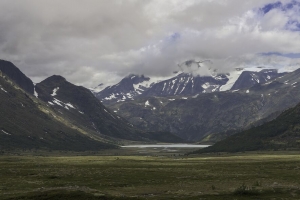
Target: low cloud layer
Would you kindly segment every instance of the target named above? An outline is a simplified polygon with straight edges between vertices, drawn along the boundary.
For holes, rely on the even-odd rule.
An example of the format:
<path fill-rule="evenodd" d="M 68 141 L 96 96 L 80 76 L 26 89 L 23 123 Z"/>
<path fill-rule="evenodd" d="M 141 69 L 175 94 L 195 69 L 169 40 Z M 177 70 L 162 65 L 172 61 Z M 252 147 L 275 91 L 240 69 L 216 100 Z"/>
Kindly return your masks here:
<path fill-rule="evenodd" d="M 152 76 L 168 76 L 174 71 L 179 70 L 178 64 L 192 59 L 198 61 L 209 58 L 213 63 L 203 63 L 204 68 L 197 72 L 206 75 L 208 67 L 221 72 L 227 72 L 236 67 L 263 66 L 274 66 L 278 68 L 286 66 L 293 67 L 299 65 L 300 61 L 299 56 L 291 57 L 285 55 L 300 53 L 300 2 L 296 0 L 284 0 L 280 2 L 271 0 L 254 0 L 250 1 L 232 0 L 148 0 L 144 1 L 134 0 L 117 0 L 107 1 L 89 0 L 85 1 L 73 0 L 54 0 L 50 1 L 42 0 L 1 0 L 0 5 L 0 47 L 1 59 L 6 59 L 12 61 L 23 71 L 36 82 L 54 74 L 60 74 L 73 83 L 90 87 L 103 83 L 111 84 L 116 82 L 129 73 L 137 73 Z M 275 54 L 267 54 L 270 52 L 278 52 Z"/>

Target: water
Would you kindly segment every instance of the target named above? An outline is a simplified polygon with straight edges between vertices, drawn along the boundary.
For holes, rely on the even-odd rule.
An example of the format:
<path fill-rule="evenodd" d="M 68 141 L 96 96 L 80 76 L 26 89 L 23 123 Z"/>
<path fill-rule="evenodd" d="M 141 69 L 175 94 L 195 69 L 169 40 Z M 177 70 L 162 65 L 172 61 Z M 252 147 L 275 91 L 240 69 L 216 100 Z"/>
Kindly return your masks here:
<path fill-rule="evenodd" d="M 205 148 L 210 146 L 212 145 L 206 145 L 190 144 L 147 144 L 145 145 L 132 145 L 120 146 L 123 148 Z"/>

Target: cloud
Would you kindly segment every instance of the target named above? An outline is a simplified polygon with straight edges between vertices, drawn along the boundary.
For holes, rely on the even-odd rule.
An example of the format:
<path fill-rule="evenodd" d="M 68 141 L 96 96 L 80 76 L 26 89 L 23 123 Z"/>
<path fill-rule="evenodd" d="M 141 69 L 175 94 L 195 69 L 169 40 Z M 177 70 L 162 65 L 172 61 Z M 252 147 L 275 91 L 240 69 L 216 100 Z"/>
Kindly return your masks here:
<path fill-rule="evenodd" d="M 206 59 L 213 60 L 213 67 L 221 71 L 228 71 L 237 66 L 250 62 L 248 58 L 258 61 L 267 62 L 260 53 L 277 52 L 284 54 L 300 53 L 299 16 L 299 1 L 284 0 L 279 3 L 273 0 L 254 0 L 250 1 L 232 0 L 189 0 L 185 1 L 177 0 L 148 0 L 144 1 L 134 0 L 117 0 L 107 1 L 89 0 L 85 1 L 73 0 L 54 0 L 50 1 L 42 0 L 1 0 L 0 5 L 0 52 L 3 59 L 11 60 L 36 82 L 41 80 L 53 74 L 60 74 L 74 83 L 90 87 L 103 83 L 111 84 L 116 82 L 129 73 L 137 73 L 152 76 L 167 76 L 178 69 L 178 63 L 191 59 L 197 60 Z M 207 74 L 207 71 L 203 70 L 198 73 Z"/>

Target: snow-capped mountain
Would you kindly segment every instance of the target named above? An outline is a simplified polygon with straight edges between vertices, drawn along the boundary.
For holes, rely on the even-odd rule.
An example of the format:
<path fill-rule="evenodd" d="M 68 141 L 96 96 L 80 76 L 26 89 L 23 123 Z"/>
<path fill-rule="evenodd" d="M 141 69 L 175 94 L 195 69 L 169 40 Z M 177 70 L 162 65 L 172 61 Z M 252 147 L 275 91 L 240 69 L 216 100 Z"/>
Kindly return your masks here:
<path fill-rule="evenodd" d="M 109 86 L 97 93 L 95 93 L 95 96 L 103 102 L 105 103 L 110 102 L 117 102 L 124 101 L 130 99 L 132 99 L 137 96 L 141 94 L 151 86 L 152 84 L 149 77 L 145 77 L 144 75 L 137 75 L 131 74 L 121 80 L 118 84 L 111 86 Z"/>
<path fill-rule="evenodd" d="M 146 130 L 169 131 L 185 139 L 193 141 L 198 141 L 206 137 L 206 141 L 219 140 L 236 131 L 258 125 L 271 120 L 278 116 L 282 111 L 294 106 L 299 103 L 300 95 L 300 69 L 293 72 L 288 73 L 263 84 L 256 84 L 249 88 L 237 90 L 230 90 L 223 92 L 207 93 L 191 96 L 167 96 L 163 97 L 151 96 L 144 96 L 131 101 L 108 105 L 110 109 L 129 120 L 134 126 Z M 211 134 L 214 137 L 210 138 Z"/>
<path fill-rule="evenodd" d="M 231 90 L 236 90 L 249 88 L 259 83 L 262 84 L 266 83 L 276 78 L 284 75 L 286 73 L 278 73 L 278 70 L 276 69 L 265 69 L 258 72 L 250 71 L 243 71 L 232 87 Z"/>
<path fill-rule="evenodd" d="M 183 73 L 180 74 L 170 79 L 159 82 L 155 84 L 141 95 L 146 96 L 165 96 L 188 95 L 193 95 L 201 93 L 209 93 L 217 91 L 219 91 L 220 87 L 225 84 L 228 80 L 229 79 L 225 76 L 227 75 L 207 76 L 202 77 L 200 76 L 195 76 L 191 74 Z"/>
<path fill-rule="evenodd" d="M 192 96 L 203 93 L 208 93 L 231 90 L 237 90 L 251 87 L 257 83 L 263 84 L 285 74 L 279 72 L 275 69 L 251 68 L 237 68 L 231 73 L 207 76 L 194 75 L 190 73 L 177 73 L 170 77 L 163 79 L 157 79 L 146 77 L 143 75 L 136 75 L 132 74 L 124 78 L 116 85 L 106 87 L 106 88 L 99 92 L 92 90 L 96 97 L 105 104 L 110 104 L 134 99 L 139 96 L 154 96 L 158 97 L 171 96 Z"/>
<path fill-rule="evenodd" d="M 220 90 L 218 89 L 228 81 L 227 75 L 208 76 L 204 77 L 196 76 L 191 75 L 193 74 L 181 73 L 174 75 L 176 76 L 163 80 L 159 80 L 147 77 L 143 75 L 130 75 L 121 80 L 118 84 L 111 86 L 107 87 L 100 92 L 94 95 L 103 102 L 108 104 L 113 103 L 120 102 L 128 100 L 134 100 L 135 97 L 140 96 L 165 96 L 188 95 L 193 95 L 201 93 L 208 93 Z"/>

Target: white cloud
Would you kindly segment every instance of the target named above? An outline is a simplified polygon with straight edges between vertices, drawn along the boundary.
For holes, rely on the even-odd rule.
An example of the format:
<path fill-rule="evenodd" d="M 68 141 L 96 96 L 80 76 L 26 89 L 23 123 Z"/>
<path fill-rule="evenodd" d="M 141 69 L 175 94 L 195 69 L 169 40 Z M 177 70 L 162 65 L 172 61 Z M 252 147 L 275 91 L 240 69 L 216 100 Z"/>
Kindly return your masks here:
<path fill-rule="evenodd" d="M 149 0 L 145 1 L 133 0 L 117 0 L 107 1 L 89 0 L 85 1 L 73 0 L 54 0 L 50 1 L 38 0 L 2 0 L 0 4 L 0 52 L 3 59 L 11 60 L 36 82 L 53 74 L 60 74 L 72 82 L 90 87 L 103 83 L 113 83 L 129 73 L 138 73 L 155 76 L 169 76 L 174 70 L 178 70 L 177 64 L 188 59 L 211 59 L 215 62 L 213 67 L 221 71 L 227 71 L 234 67 L 254 61 L 253 63 L 267 65 L 268 59 L 256 55 L 263 52 L 300 53 L 300 38 L 299 32 L 294 31 L 297 27 L 297 23 L 287 23 L 299 21 L 299 6 L 284 10 L 280 9 L 274 9 L 265 14 L 260 10 L 265 4 L 277 2 L 273 0 L 253 0 L 249 1 L 233 0 L 189 0 L 185 1 L 177 0 Z M 272 58 L 269 64 L 276 64 L 276 59 Z M 292 1 L 284 0 L 283 6 Z M 294 60 L 286 61 L 293 64 Z M 208 73 L 202 70 L 203 74 Z"/>

